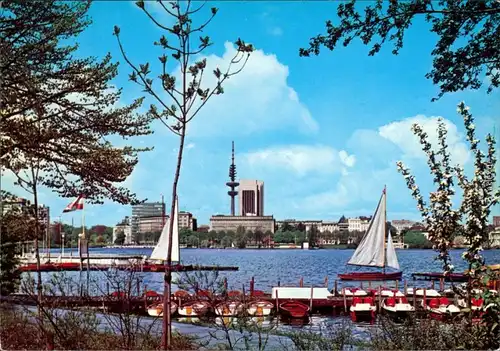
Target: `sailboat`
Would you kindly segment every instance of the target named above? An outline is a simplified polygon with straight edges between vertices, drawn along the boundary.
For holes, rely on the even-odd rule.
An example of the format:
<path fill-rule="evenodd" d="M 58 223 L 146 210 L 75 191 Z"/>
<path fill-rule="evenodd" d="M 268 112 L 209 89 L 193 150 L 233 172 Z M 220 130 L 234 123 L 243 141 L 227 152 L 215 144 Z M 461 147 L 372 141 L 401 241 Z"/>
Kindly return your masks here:
<path fill-rule="evenodd" d="M 147 264 L 143 267 L 143 271 L 164 271 L 164 263 L 167 259 L 168 253 L 168 249 L 170 244 L 169 239 L 169 231 L 171 218 L 169 218 L 164 225 L 159 240 L 149 258 L 149 260 L 157 261 L 161 261 L 161 263 L 157 263 Z M 174 210 L 172 244 L 171 260 L 178 263 L 180 260 L 179 233 L 178 214 L 178 201 L 177 197 L 175 201 Z"/>
<path fill-rule="evenodd" d="M 377 267 L 383 268 L 383 272 L 353 272 L 338 275 L 341 280 L 355 280 L 360 281 L 379 280 L 392 280 L 401 279 L 402 275 L 390 233 L 386 227 L 387 218 L 386 213 L 386 189 L 385 186 L 373 217 L 366 232 L 356 250 L 347 265 Z M 396 269 L 397 271 L 388 273 L 384 270 L 388 267 Z"/>

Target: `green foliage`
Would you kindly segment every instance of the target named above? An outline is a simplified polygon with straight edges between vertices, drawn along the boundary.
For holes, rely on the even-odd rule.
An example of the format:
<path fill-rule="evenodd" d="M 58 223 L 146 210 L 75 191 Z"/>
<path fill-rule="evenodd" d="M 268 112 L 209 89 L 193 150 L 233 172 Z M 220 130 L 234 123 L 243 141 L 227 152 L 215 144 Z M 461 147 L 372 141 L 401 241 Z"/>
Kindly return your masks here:
<path fill-rule="evenodd" d="M 281 230 L 275 233 L 274 234 L 273 239 L 275 243 L 290 244 L 294 244 L 299 245 L 305 241 L 306 236 L 305 232 L 295 231 L 287 231 L 283 232 Z"/>
<path fill-rule="evenodd" d="M 403 46 L 405 32 L 417 17 L 424 17 L 431 26 L 431 32 L 436 34 L 437 42 L 433 52 L 433 69 L 425 76 L 441 87 L 438 98 L 446 93 L 469 89 L 478 89 L 485 83 L 484 72 L 489 79 L 488 93 L 500 86 L 500 44 L 498 31 L 500 20 L 500 2 L 496 0 L 477 1 L 473 0 L 441 1 L 437 2 L 432 0 L 394 1 L 387 3 L 380 0 L 375 3 L 363 3 L 352 0 L 346 3 L 339 3 L 337 10 L 339 20 L 337 25 L 330 20 L 326 22 L 326 34 L 311 38 L 308 49 L 300 49 L 299 55 L 303 56 L 318 55 L 322 46 L 334 51 L 339 45 L 348 46 L 354 38 L 358 38 L 366 45 L 371 44 L 370 57 L 379 52 L 385 42 L 394 42 L 392 53 L 396 55 Z M 358 3 L 365 7 L 363 12 L 356 9 Z"/>
<path fill-rule="evenodd" d="M 420 232 L 410 231 L 405 234 L 404 238 L 404 242 L 406 245 L 407 243 L 409 248 L 421 248 L 428 249 L 432 248 L 432 243 Z"/>
<path fill-rule="evenodd" d="M 1 233 L 0 256 L 0 295 L 5 296 L 15 292 L 19 286 L 20 278 L 20 273 L 17 269 L 19 262 L 16 256 L 20 254 L 20 251 L 17 244 L 22 237 L 18 231 L 23 229 L 18 224 L 20 218 L 10 213 L 1 216 Z"/>
<path fill-rule="evenodd" d="M 91 1 L 79 2 L 38 1 L 23 2 L 7 0 L 2 2 L 2 18 L 0 22 L 1 52 L 10 54 L 8 60 L 1 60 L 0 67 L 2 104 L 0 117 L 4 136 L 0 141 L 0 155 L 2 166 L 15 174 L 20 185 L 36 197 L 37 187 L 42 185 L 64 197 L 75 197 L 84 193 L 87 202 L 102 203 L 105 197 L 124 204 L 140 202 L 135 195 L 117 184 L 121 183 L 130 175 L 138 161 L 138 154 L 149 149 L 122 145 L 116 148 L 107 140 L 109 136 L 118 136 L 127 139 L 134 136 L 150 134 L 150 116 L 133 113 L 143 103 L 141 98 L 128 105 L 117 106 L 122 92 L 110 83 L 117 75 L 118 63 L 112 63 L 109 54 L 99 61 L 94 57 L 78 58 L 76 51 L 78 47 L 74 39 L 91 23 L 87 16 Z"/>
<path fill-rule="evenodd" d="M 122 232 L 118 232 L 116 236 L 115 242 L 113 242 L 117 245 L 123 245 L 125 241 L 126 238 L 124 233 Z"/>

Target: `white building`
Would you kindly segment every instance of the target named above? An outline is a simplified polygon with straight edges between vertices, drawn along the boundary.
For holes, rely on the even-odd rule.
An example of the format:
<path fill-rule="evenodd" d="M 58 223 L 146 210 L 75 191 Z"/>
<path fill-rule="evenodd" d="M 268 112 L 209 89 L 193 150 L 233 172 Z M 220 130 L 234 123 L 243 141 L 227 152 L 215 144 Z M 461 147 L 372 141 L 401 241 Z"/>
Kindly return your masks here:
<path fill-rule="evenodd" d="M 391 225 L 396 228 L 398 234 L 400 234 L 404 229 L 408 229 L 412 227 L 412 226 L 417 223 L 414 221 L 403 219 L 401 220 L 395 220 L 391 221 Z"/>
<path fill-rule="evenodd" d="M 318 227 L 319 232 L 323 233 L 326 232 L 334 232 L 339 231 L 339 227 L 337 222 L 331 221 L 323 221 Z"/>
<path fill-rule="evenodd" d="M 129 217 L 125 217 L 122 221 L 122 222 L 116 225 L 113 229 L 113 244 L 117 238 L 118 234 L 118 233 L 123 232 L 125 236 L 125 238 L 124 245 L 133 244 L 132 228 Z"/>

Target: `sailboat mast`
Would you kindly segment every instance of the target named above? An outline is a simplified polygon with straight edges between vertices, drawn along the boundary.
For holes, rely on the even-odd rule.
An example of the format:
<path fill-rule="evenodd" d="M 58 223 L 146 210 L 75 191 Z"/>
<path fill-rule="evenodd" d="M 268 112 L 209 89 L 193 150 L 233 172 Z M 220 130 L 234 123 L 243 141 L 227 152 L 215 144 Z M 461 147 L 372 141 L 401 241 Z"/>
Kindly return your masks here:
<path fill-rule="evenodd" d="M 383 253 L 384 257 L 383 264 L 383 273 L 385 274 L 386 261 L 387 257 L 386 249 L 387 241 L 387 209 L 386 211 L 387 205 L 387 200 L 386 185 L 384 185 L 383 196 L 385 197 L 384 206 L 384 239 L 383 244 L 384 242 Z"/>

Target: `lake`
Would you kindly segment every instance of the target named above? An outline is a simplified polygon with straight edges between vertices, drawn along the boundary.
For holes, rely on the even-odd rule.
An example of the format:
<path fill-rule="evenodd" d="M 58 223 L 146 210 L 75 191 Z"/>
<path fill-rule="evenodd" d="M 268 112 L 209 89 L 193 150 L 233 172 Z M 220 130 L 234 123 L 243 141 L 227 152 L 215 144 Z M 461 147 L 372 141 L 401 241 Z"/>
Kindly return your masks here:
<path fill-rule="evenodd" d="M 217 265 L 226 266 L 238 266 L 240 271 L 228 272 L 221 272 L 221 276 L 227 276 L 229 289 L 241 290 L 243 283 L 248 290 L 250 278 L 255 277 L 255 288 L 268 292 L 280 282 L 281 285 L 298 285 L 300 278 L 303 277 L 305 286 L 316 285 L 322 285 L 326 276 L 328 276 L 330 289 L 338 273 L 360 270 L 365 271 L 370 269 L 363 267 L 354 267 L 345 265 L 355 250 L 350 249 L 340 250 L 305 250 L 283 249 L 268 250 L 248 249 L 181 249 L 181 260 L 183 264 Z M 403 272 L 403 279 L 407 279 L 409 287 L 413 285 L 412 272 L 441 271 L 441 263 L 435 259 L 437 253 L 432 250 L 417 250 L 413 249 L 405 250 L 396 250 L 400 266 Z M 125 248 L 92 248 L 91 253 L 115 255 L 150 255 L 153 249 Z M 158 273 L 143 273 L 145 282 L 149 289 L 162 291 L 163 275 Z M 461 256 L 462 250 L 454 250 L 450 252 L 456 272 L 464 271 L 467 267 Z M 500 263 L 500 249 L 483 251 L 487 264 Z M 57 255 L 59 251 L 53 248 L 52 253 Z M 417 282 L 422 286 L 426 282 Z M 65 255 L 70 252 L 65 249 Z"/>

